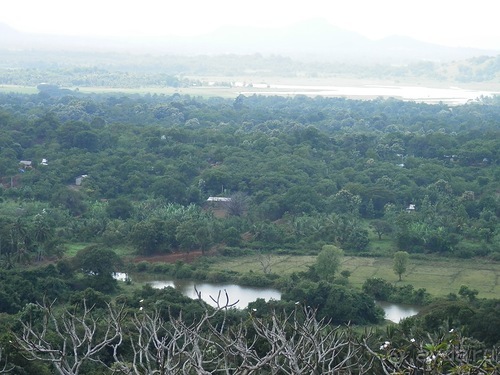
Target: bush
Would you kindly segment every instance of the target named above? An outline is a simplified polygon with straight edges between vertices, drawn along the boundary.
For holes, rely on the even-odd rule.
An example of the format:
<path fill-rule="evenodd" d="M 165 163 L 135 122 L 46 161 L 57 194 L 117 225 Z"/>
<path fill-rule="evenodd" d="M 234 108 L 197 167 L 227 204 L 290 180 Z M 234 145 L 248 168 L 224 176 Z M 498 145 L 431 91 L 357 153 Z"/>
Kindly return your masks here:
<path fill-rule="evenodd" d="M 194 270 L 193 271 L 193 278 L 196 280 L 202 281 L 207 280 L 209 274 L 208 271 L 200 269 L 196 269 Z"/>
<path fill-rule="evenodd" d="M 456 246 L 454 253 L 455 256 L 461 258 L 465 259 L 469 259 L 476 256 L 482 256 L 480 257 L 486 256 L 490 254 L 491 250 L 486 244 L 482 243 L 471 243 L 464 241 Z"/>
<path fill-rule="evenodd" d="M 362 287 L 363 292 L 369 295 L 378 300 L 384 301 L 388 301 L 391 296 L 394 292 L 395 288 L 392 284 L 385 280 L 380 278 L 368 278 L 364 283 Z"/>
<path fill-rule="evenodd" d="M 253 273 L 254 272 L 248 272 L 248 273 L 241 275 L 238 280 L 238 284 L 241 285 L 249 286 L 254 287 L 267 287 L 273 285 L 273 281 L 266 277 L 265 275 Z"/>
<path fill-rule="evenodd" d="M 231 281 L 234 276 L 234 273 L 232 276 L 229 272 L 225 271 L 215 271 L 217 272 L 212 272 L 208 273 L 206 281 L 214 283 L 222 283 L 226 282 Z"/>
<path fill-rule="evenodd" d="M 70 296 L 70 304 L 75 305 L 81 305 L 82 307 L 84 300 L 88 307 L 93 306 L 97 308 L 106 308 L 108 303 L 110 302 L 110 297 L 107 295 L 96 290 L 92 288 L 88 288 L 83 291 L 75 293 Z"/>
<path fill-rule="evenodd" d="M 184 264 L 183 262 L 179 262 L 179 266 L 176 262 L 175 272 L 174 270 L 174 276 L 179 279 L 188 279 L 192 278 L 193 274 L 193 270 L 192 269 L 188 264 Z"/>
<path fill-rule="evenodd" d="M 171 264 L 165 263 L 155 263 L 150 266 L 152 272 L 154 273 L 169 274 L 171 273 L 173 268 Z"/>
<path fill-rule="evenodd" d="M 136 271 L 139 272 L 147 272 L 150 268 L 150 263 L 145 261 L 142 261 L 136 264 Z"/>

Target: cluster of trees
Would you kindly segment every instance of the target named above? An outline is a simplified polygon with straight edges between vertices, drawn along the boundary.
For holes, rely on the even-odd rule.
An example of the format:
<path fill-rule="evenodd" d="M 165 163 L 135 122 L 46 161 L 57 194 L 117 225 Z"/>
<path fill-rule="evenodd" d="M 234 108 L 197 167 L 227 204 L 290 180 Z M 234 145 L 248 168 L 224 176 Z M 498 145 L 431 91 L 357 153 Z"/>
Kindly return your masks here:
<path fill-rule="evenodd" d="M 165 373 L 225 370 L 237 373 L 272 373 L 274 368 L 285 373 L 343 371 L 355 373 L 391 373 L 395 371 L 454 371 L 471 365 L 478 374 L 497 371 L 489 360 L 456 359 L 454 343 L 489 347 L 498 343 L 498 301 L 482 301 L 466 286 L 453 296 L 429 306 L 427 315 L 409 320 L 397 327 L 365 338 L 330 324 L 375 324 L 383 318 L 374 298 L 428 304 L 431 298 L 424 290 L 396 286 L 379 279 L 368 280 L 361 291 L 349 286 L 349 273 L 338 269 L 343 253 L 395 255 L 394 272 L 404 274 L 407 253 L 433 253 L 449 256 L 500 258 L 499 237 L 498 165 L 500 106 L 496 97 L 457 107 L 408 103 L 393 100 L 353 101 L 341 99 L 241 96 L 235 100 L 153 95 L 144 96 L 55 94 L 49 89 L 37 95 L 0 95 L 0 225 L 0 324 L 1 372 L 49 374 L 52 365 L 61 373 Z M 164 254 L 169 252 L 218 249 L 221 254 L 242 251 L 271 253 L 275 251 L 318 254 L 318 262 L 306 272 L 288 276 L 271 274 L 263 261 L 264 275 L 244 275 L 246 282 L 271 283 L 281 288 L 284 299 L 267 303 L 259 299 L 242 312 L 226 307 L 216 312 L 171 290 L 155 290 L 149 287 L 123 294 L 111 272 L 127 268 L 112 249 L 130 246 L 140 255 Z M 203 266 L 179 264 L 157 266 L 172 269 L 176 276 L 224 279 L 228 272 L 209 273 Z M 75 242 L 89 243 L 71 259 L 56 260 Z M 231 201 L 212 207 L 206 201 L 209 196 L 231 197 Z M 57 261 L 52 266 L 29 268 L 24 266 L 49 258 Z M 450 330 L 460 325 L 471 339 L 450 335 Z M 386 251 L 376 247 L 389 238 L 391 245 Z M 302 330 L 312 336 L 293 336 Z M 75 334 L 62 333 L 63 326 Z M 431 336 L 444 331 L 448 336 Z"/>
<path fill-rule="evenodd" d="M 349 326 L 333 326 L 323 319 L 319 319 L 312 308 L 296 305 L 287 312 L 274 311 L 263 317 L 258 315 L 259 311 L 254 308 L 239 312 L 229 308 L 231 304 L 228 295 L 214 298 L 218 307 L 213 309 L 198 301 L 188 317 L 175 310 L 180 303 L 186 309 L 186 302 L 170 288 L 152 294 L 145 289 L 135 296 L 135 300 L 124 300 L 118 305 L 108 303 L 91 305 L 85 298 L 70 309 L 57 310 L 52 303 L 32 304 L 26 306 L 21 316 L 19 328 L 10 334 L 9 340 L 11 344 L 2 350 L 3 367 L 0 373 L 27 373 L 49 374 L 52 368 L 59 374 L 140 374 L 147 373 L 170 374 L 209 374 L 223 371 L 235 374 L 270 374 L 279 373 L 292 374 L 313 373 L 379 374 L 410 373 L 449 374 L 456 373 L 494 374 L 499 371 L 496 353 L 479 343 L 464 336 L 456 329 L 441 330 L 432 334 L 410 329 L 410 320 L 401 327 L 392 326 L 384 333 L 372 330 L 358 333 Z M 165 297 L 174 303 L 168 311 L 163 304 Z"/>
<path fill-rule="evenodd" d="M 25 51 L 1 51 L 4 63 L 0 70 L 0 84 L 18 85 L 35 87 L 42 82 L 49 82 L 64 87 L 111 87 L 115 88 L 170 87 L 182 88 L 194 85 L 213 86 L 228 86 L 235 81 L 235 77 L 245 77 L 250 70 L 264 77 L 302 77 L 306 75 L 310 77 L 342 77 L 360 79 L 374 78 L 391 80 L 416 79 L 451 82 L 497 82 L 500 75 L 498 66 L 499 56 L 482 56 L 465 60 L 446 62 L 419 61 L 397 66 L 382 63 L 374 64 L 301 61 L 282 56 L 244 55 L 229 54 L 223 55 L 185 56 L 172 55 L 166 56 L 147 56 L 113 53 L 100 53 Z M 217 82 L 202 80 L 194 77 L 226 77 Z M 204 64 L 199 64 L 201 58 Z"/>
<path fill-rule="evenodd" d="M 131 244 L 143 254 L 200 248 L 206 250 L 217 244 L 239 246 L 244 238 L 249 247 L 302 249 L 306 243 L 317 251 L 326 243 L 334 243 L 346 251 L 362 253 L 374 250 L 370 230 L 393 240 L 395 249 L 469 257 L 478 255 L 498 258 L 498 229 L 500 206 L 497 196 L 499 136 L 498 131 L 499 107 L 495 98 L 457 107 L 408 103 L 392 100 L 357 101 L 319 98 L 240 97 L 235 100 L 194 98 L 187 96 L 52 95 L 43 91 L 38 95 L 2 95 L 0 154 L 3 205 L 2 254 L 9 256 L 18 252 L 56 251 L 57 246 L 47 246 L 52 239 L 96 241 L 111 245 Z M 234 205 L 225 208 L 231 217 L 221 219 L 201 209 L 208 196 L 233 196 Z M 32 160 L 32 167 L 20 169 L 19 160 Z M 75 185 L 75 177 L 86 175 L 80 187 Z"/>
<path fill-rule="evenodd" d="M 280 277 L 284 292 L 281 301 L 256 300 L 243 310 L 232 309 L 237 296 L 213 296 L 219 308 L 213 309 L 200 300 L 189 299 L 173 288 L 155 289 L 148 285 L 125 292 L 110 276 L 119 265 L 119 259 L 108 249 L 91 246 L 81 251 L 72 260 L 33 269 L 1 270 L 0 277 L 3 287 L 0 303 L 2 333 L 0 337 L 0 372 L 16 374 L 29 373 L 50 374 L 52 368 L 61 374 L 79 374 L 138 373 L 157 371 L 161 373 L 196 373 L 226 369 L 239 373 L 267 373 L 277 369 L 294 373 L 317 369 L 318 373 L 339 370 L 355 373 L 389 374 L 395 371 L 432 371 L 445 374 L 467 369 L 478 374 L 494 374 L 498 365 L 493 349 L 499 341 L 498 301 L 477 299 L 477 291 L 464 286 L 455 294 L 429 304 L 423 313 L 382 330 L 362 331 L 351 327 L 379 322 L 382 316 L 381 311 L 375 307 L 374 298 L 398 301 L 412 297 L 414 303 L 428 302 L 429 296 L 422 290 L 415 291 L 409 286 L 399 287 L 380 279 L 368 279 L 361 292 L 348 287 L 348 273 L 339 271 L 343 252 L 335 246 L 325 245 L 319 255 L 316 263 L 306 273 Z"/>

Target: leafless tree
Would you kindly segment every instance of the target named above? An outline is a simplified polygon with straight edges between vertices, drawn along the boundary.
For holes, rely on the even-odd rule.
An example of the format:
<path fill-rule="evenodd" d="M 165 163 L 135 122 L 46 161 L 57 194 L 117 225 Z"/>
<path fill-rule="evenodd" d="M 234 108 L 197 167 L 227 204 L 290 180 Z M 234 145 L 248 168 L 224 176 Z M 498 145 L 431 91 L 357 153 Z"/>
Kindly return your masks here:
<path fill-rule="evenodd" d="M 270 348 L 266 354 L 260 356 L 248 355 L 252 348 L 252 344 L 240 348 L 238 355 L 242 359 L 241 374 L 259 373 L 263 370 L 273 374 L 324 374 L 328 373 L 361 374 L 368 372 L 370 368 L 370 361 L 359 362 L 358 360 L 362 354 L 362 348 L 358 345 L 350 328 L 341 326 L 333 327 L 322 320 L 318 321 L 314 310 L 308 308 L 298 309 L 291 313 L 278 315 L 273 313 L 270 319 L 260 319 L 252 317 L 252 329 L 256 334 L 252 343 L 263 340 Z M 253 366 L 248 366 L 249 358 L 253 361 Z"/>
<path fill-rule="evenodd" d="M 258 318 L 251 314 L 247 321 L 234 325 L 228 325 L 226 312 L 229 305 L 227 295 L 225 304 L 219 304 L 220 295 L 215 300 L 217 309 L 205 309 L 204 314 L 194 323 L 188 324 L 180 317 L 174 319 L 171 315 L 168 322 L 163 321 L 158 311 L 151 314 L 142 312 L 134 316 L 134 322 L 130 336 L 133 357 L 132 362 L 120 357 L 120 342 L 114 346 L 115 364 L 114 368 L 124 374 L 234 374 L 239 375 L 262 374 L 321 374 L 328 373 L 361 374 L 369 372 L 371 360 L 358 361 L 363 354 L 363 347 L 357 343 L 349 327 L 339 327 L 333 328 L 325 322 L 316 320 L 315 312 L 310 309 L 299 309 L 288 315 L 273 314 L 270 319 Z"/>
<path fill-rule="evenodd" d="M 218 372 L 225 371 L 228 367 L 222 354 L 225 349 L 218 340 L 216 336 L 221 336 L 225 330 L 217 331 L 215 338 L 206 328 L 210 321 L 218 314 L 235 305 L 238 301 L 230 303 L 227 293 L 225 295 L 226 299 L 223 304 L 220 292 L 216 299 L 212 298 L 216 305 L 215 309 L 206 307 L 202 316 L 196 321 L 190 324 L 186 323 L 182 316 L 175 317 L 169 314 L 166 322 L 158 310 L 151 313 L 144 311 L 134 314 L 130 328 L 127 332 L 132 350 L 132 359 L 121 356 L 121 342 L 117 342 L 112 345 L 115 362 L 113 369 L 124 374 L 211 374 L 213 370 Z M 200 303 L 202 303 L 201 294 L 197 291 Z"/>
<path fill-rule="evenodd" d="M 43 314 L 42 322 L 30 321 L 21 321 L 23 329 L 22 334 L 16 336 L 17 344 L 29 360 L 37 360 L 50 362 L 60 375 L 77 375 L 82 365 L 87 361 L 100 362 L 98 355 L 103 349 L 112 344 L 118 345 L 122 339 L 122 329 L 121 325 L 125 314 L 123 307 L 116 308 L 108 304 L 106 312 L 96 311 L 93 306 L 89 307 L 84 300 L 82 306 L 71 311 L 65 310 L 58 315 L 54 307 L 54 302 L 36 305 Z"/>
<path fill-rule="evenodd" d="M 225 206 L 228 214 L 232 216 L 243 216 L 247 212 L 249 203 L 249 198 L 245 193 L 238 192 L 231 195 L 229 201 L 225 202 Z"/>
<path fill-rule="evenodd" d="M 127 318 L 124 309 L 108 305 L 106 310 L 93 309 L 85 304 L 79 309 L 56 314 L 53 304 L 36 305 L 43 314 L 42 320 L 22 322 L 23 332 L 16 339 L 18 346 L 29 359 L 51 362 L 60 375 L 78 374 L 83 364 L 90 361 L 105 367 L 113 374 L 142 375 L 211 374 L 241 375 L 274 374 L 296 375 L 301 374 L 341 374 L 450 373 L 469 368 L 475 374 L 495 374 L 500 370 L 493 358 L 485 357 L 479 361 L 467 356 L 463 340 L 457 335 L 419 341 L 411 338 L 406 345 L 399 343 L 397 347 L 386 341 L 378 350 L 375 337 L 368 331 L 362 335 L 354 333 L 350 326 L 333 326 L 326 321 L 317 319 L 315 310 L 298 304 L 293 312 L 273 313 L 261 317 L 253 309 L 246 318 L 239 322 L 230 321 L 229 309 L 236 303 L 230 303 L 227 293 L 212 299 L 216 307 L 212 308 L 205 304 L 198 293 L 200 301 L 205 307 L 201 315 L 190 324 L 181 314 L 176 316 L 142 308 Z M 105 348 L 113 357 L 107 363 L 102 359 L 101 353 Z M 11 369 L 6 365 L 0 368 L 0 373 L 6 373 Z"/>
<path fill-rule="evenodd" d="M 270 253 L 265 254 L 259 251 L 258 256 L 258 260 L 262 267 L 263 272 L 267 275 L 271 273 L 272 271 L 272 257 Z"/>
<path fill-rule="evenodd" d="M 9 365 L 7 359 L 8 358 L 3 358 L 3 351 L 1 347 L 0 349 L 0 374 L 3 374 L 8 373 L 13 370 L 14 367 Z M 2 364 L 3 362 L 3 366 Z"/>
<path fill-rule="evenodd" d="M 450 333 L 434 337 L 428 333 L 425 337 L 418 340 L 412 338 L 407 340 L 406 344 L 401 342 L 395 347 L 388 340 L 383 343 L 378 351 L 364 339 L 362 344 L 374 360 L 379 372 L 387 375 L 396 374 L 460 374 L 491 375 L 500 374 L 500 366 L 496 353 L 492 350 L 486 350 L 481 348 L 477 341 L 466 338 L 456 333 L 452 334 L 453 328 Z"/>

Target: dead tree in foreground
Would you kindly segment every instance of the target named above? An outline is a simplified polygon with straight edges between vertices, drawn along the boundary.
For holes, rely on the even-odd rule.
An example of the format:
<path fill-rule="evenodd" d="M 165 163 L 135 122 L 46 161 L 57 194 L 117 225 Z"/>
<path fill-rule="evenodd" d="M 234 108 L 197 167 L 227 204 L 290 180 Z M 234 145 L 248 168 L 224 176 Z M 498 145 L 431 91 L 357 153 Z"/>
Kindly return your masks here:
<path fill-rule="evenodd" d="M 394 348 L 388 340 L 377 350 L 377 340 L 369 332 L 360 337 L 348 327 L 334 327 L 322 320 L 317 320 L 314 310 L 298 306 L 292 313 L 275 314 L 261 319 L 254 312 L 249 313 L 248 318 L 238 323 L 229 322 L 228 308 L 232 306 L 226 293 L 226 303 L 220 303 L 220 293 L 214 309 L 206 306 L 201 316 L 190 324 L 180 316 L 163 315 L 158 311 L 150 312 L 143 309 L 127 318 L 123 308 L 109 306 L 105 310 L 92 309 L 84 303 L 82 309 L 56 314 L 52 305 L 38 305 L 39 311 L 43 312 L 43 319 L 33 322 L 22 322 L 24 332 L 16 337 L 17 345 L 29 359 L 51 362 L 60 375 L 77 375 L 85 362 L 92 362 L 108 369 L 109 373 L 133 375 L 154 374 L 162 375 L 173 374 L 230 374 L 235 375 L 268 374 L 380 374 L 409 373 L 443 374 L 454 373 L 483 374 L 498 374 L 500 369 L 492 356 L 476 360 L 466 355 L 463 337 L 451 332 L 435 341 L 430 338 L 412 339 Z M 6 364 L 0 373 L 9 372 Z"/>
<path fill-rule="evenodd" d="M 10 373 L 8 372 L 12 371 L 13 367 L 8 365 L 8 362 L 6 358 L 3 358 L 3 352 L 1 348 L 0 349 L 0 374 Z M 3 362 L 3 366 L 1 365 Z"/>
<path fill-rule="evenodd" d="M 291 314 L 279 316 L 274 314 L 268 319 L 261 319 L 251 315 L 247 321 L 230 326 L 224 313 L 229 305 L 229 300 L 226 294 L 226 304 L 220 305 L 220 294 L 215 300 L 217 309 L 205 309 L 203 315 L 194 323 L 186 324 L 182 317 L 175 318 L 170 316 L 167 323 L 157 311 L 152 314 L 141 312 L 133 317 L 132 331 L 128 333 L 134 358 L 121 358 L 119 344 L 114 345 L 114 369 L 124 374 L 239 374 L 243 375 L 258 374 L 323 374 L 327 373 L 358 374 L 369 373 L 373 361 L 364 357 L 364 348 L 357 343 L 350 329 L 341 327 L 331 327 L 323 321 L 317 321 L 313 310 L 299 308 Z"/>
<path fill-rule="evenodd" d="M 225 303 L 220 303 L 221 297 L 219 293 L 214 309 L 206 307 L 202 315 L 194 323 L 187 324 L 183 317 L 163 316 L 159 311 L 149 312 L 142 310 L 127 319 L 123 309 L 108 305 L 106 311 L 93 309 L 84 303 L 81 309 L 57 314 L 52 304 L 40 304 L 36 306 L 43 314 L 43 319 L 33 322 L 22 322 L 24 332 L 16 338 L 18 346 L 29 359 L 50 362 L 61 375 L 77 375 L 86 361 L 91 361 L 109 369 L 110 373 L 133 374 L 276 374 L 320 374 L 337 372 L 362 374 L 369 372 L 370 360 L 361 360 L 363 348 L 357 343 L 349 329 L 331 327 L 325 322 L 316 320 L 314 310 L 298 308 L 290 314 L 276 315 L 263 319 L 250 315 L 248 319 L 237 324 L 229 324 L 226 312 L 232 306 L 227 295 Z M 104 362 L 102 353 L 105 348 L 108 353 L 112 353 L 112 361 Z"/>
<path fill-rule="evenodd" d="M 81 367 L 86 361 L 99 361 L 99 353 L 112 344 L 120 343 L 122 336 L 122 329 L 121 324 L 124 317 L 123 307 L 117 309 L 108 304 L 106 312 L 95 313 L 94 308 L 88 306 L 84 300 L 81 308 L 76 308 L 72 311 L 66 310 L 60 314 L 55 313 L 54 303 L 36 305 L 43 315 L 42 322 L 22 321 L 23 330 L 22 334 L 16 337 L 17 344 L 29 360 L 38 360 L 51 363 L 60 375 L 78 375 Z"/>

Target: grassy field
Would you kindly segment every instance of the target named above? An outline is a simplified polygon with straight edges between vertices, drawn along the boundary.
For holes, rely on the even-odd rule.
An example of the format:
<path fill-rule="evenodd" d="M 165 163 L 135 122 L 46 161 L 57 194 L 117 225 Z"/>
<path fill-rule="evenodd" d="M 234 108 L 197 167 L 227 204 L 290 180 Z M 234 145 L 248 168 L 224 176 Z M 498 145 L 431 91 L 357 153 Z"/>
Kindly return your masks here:
<path fill-rule="evenodd" d="M 37 87 L 33 87 L 14 85 L 0 85 L 0 93 L 9 93 L 30 94 L 35 94 L 39 92 L 36 88 Z"/>
<path fill-rule="evenodd" d="M 454 82 L 446 82 L 408 78 L 403 81 L 396 81 L 388 79 L 374 79 L 338 77 L 322 77 L 318 78 L 308 77 L 297 77 L 261 76 L 249 74 L 245 76 L 233 76 L 229 77 L 221 76 L 186 76 L 186 78 L 208 82 L 242 82 L 251 83 L 256 85 L 227 87 L 206 85 L 177 88 L 173 87 L 146 87 L 119 88 L 105 87 L 78 87 L 79 92 L 84 93 L 157 94 L 171 95 L 175 93 L 197 97 L 212 97 L 235 98 L 242 92 L 248 95 L 256 94 L 273 95 L 286 95 L 305 94 L 313 96 L 318 95 L 332 96 L 324 93 L 324 89 L 328 91 L 327 86 L 355 88 L 370 87 L 376 86 L 380 87 L 393 86 L 403 87 L 407 86 L 446 89 L 458 84 Z M 460 89 L 500 92 L 500 84 L 495 82 L 479 83 L 460 83 Z M 11 92 L 31 94 L 38 93 L 37 87 L 27 87 L 16 85 L 0 85 L 0 93 L 6 93 Z M 372 99 L 387 94 L 369 92 L 365 94 L 342 94 L 337 90 L 333 90 L 338 92 L 333 96 L 338 96 L 357 99 Z M 269 89 L 268 85 L 280 85 Z M 77 87 L 67 87 L 72 90 Z M 423 97 L 417 100 L 425 101 Z M 441 99 L 446 101 L 446 97 Z"/>
<path fill-rule="evenodd" d="M 70 258 L 76 255 L 78 251 L 82 250 L 82 249 L 94 244 L 90 243 L 85 243 L 81 242 L 83 243 L 75 243 L 67 244 L 67 249 L 64 254 L 66 258 L 67 257 Z M 119 255 L 120 257 L 124 257 L 131 256 L 135 255 L 134 249 L 131 247 L 121 247 L 117 248 L 113 248 L 113 251 Z"/>
<path fill-rule="evenodd" d="M 355 286 L 360 288 L 366 279 L 372 277 L 379 277 L 399 285 L 412 284 L 416 289 L 424 288 L 434 296 L 444 296 L 450 293 L 457 293 L 461 285 L 466 285 L 479 291 L 478 297 L 489 298 L 500 298 L 500 264 L 483 260 L 467 260 L 436 258 L 424 259 L 410 259 L 407 273 L 403 277 L 403 281 L 399 282 L 397 275 L 392 271 L 392 258 L 370 258 L 345 256 L 340 270 L 351 270 L 350 282 Z M 315 256 L 272 256 L 270 260 L 271 272 L 281 275 L 299 271 L 304 271 L 315 262 Z M 229 258 L 221 259 L 210 266 L 217 270 L 232 270 L 243 273 L 252 270 L 256 272 L 264 272 L 258 257 L 245 257 L 243 258 Z"/>

